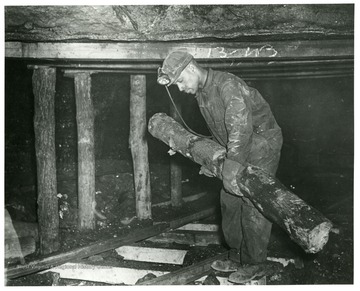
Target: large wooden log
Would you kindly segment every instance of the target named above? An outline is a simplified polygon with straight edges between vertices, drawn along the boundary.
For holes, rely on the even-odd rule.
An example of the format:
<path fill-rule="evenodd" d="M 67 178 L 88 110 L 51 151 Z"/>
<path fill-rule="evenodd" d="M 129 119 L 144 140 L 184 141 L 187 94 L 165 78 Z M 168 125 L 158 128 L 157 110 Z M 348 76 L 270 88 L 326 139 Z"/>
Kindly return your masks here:
<path fill-rule="evenodd" d="M 37 168 L 37 178 L 38 196 L 37 200 L 40 243 L 40 252 L 43 254 L 48 254 L 58 250 L 59 246 L 59 222 L 57 193 L 56 174 L 55 137 L 55 105 L 54 105 L 56 77 L 56 69 L 47 67 L 39 67 L 34 70 L 32 79 L 34 98 L 34 107 L 35 111 L 34 118 L 35 145 Z"/>
<path fill-rule="evenodd" d="M 89 72 L 81 72 L 74 75 L 77 125 L 78 137 L 78 219 L 79 229 L 85 230 L 95 228 L 95 215 L 94 210 L 96 205 L 95 202 L 95 164 L 94 141 L 94 111 L 91 96 L 91 77 Z"/>
<path fill-rule="evenodd" d="M 151 211 L 151 197 L 150 180 L 148 156 L 148 148 L 145 136 L 146 130 L 146 79 L 145 75 L 131 75 L 130 110 L 130 131 L 129 142 L 131 150 L 134 170 L 134 180 L 136 200 L 136 214 L 139 219 L 151 219 L 152 216 Z"/>
<path fill-rule="evenodd" d="M 232 193 L 239 196 L 243 195 L 250 199 L 263 215 L 273 222 L 277 224 L 285 230 L 293 241 L 303 248 L 306 253 L 315 253 L 321 250 L 327 242 L 332 223 L 317 210 L 307 204 L 300 198 L 285 187 L 280 181 L 258 168 L 250 164 L 246 166 L 245 170 L 236 177 L 234 182 L 238 185 L 241 190 L 237 193 Z M 197 137 L 186 130 L 178 123 L 170 117 L 163 113 L 157 113 L 149 121 L 148 129 L 152 135 L 169 145 L 173 150 L 178 152 L 210 170 L 220 179 L 222 179 L 222 168 L 226 153 L 226 149 L 214 141 L 204 138 Z"/>

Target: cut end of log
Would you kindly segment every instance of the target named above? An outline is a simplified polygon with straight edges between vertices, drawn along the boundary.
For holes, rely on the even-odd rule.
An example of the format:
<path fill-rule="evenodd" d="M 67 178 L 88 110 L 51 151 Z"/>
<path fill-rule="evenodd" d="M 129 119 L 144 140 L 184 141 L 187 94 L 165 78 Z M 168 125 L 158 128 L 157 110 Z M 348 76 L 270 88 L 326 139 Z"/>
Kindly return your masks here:
<path fill-rule="evenodd" d="M 148 129 L 151 133 L 151 130 L 154 126 L 154 121 L 156 124 L 156 121 L 167 116 L 167 114 L 160 112 L 155 114 L 149 119 L 148 124 Z"/>
<path fill-rule="evenodd" d="M 320 251 L 324 246 L 327 242 L 329 237 L 329 233 L 332 227 L 332 223 L 328 221 L 320 224 L 311 231 L 309 235 L 309 245 L 308 249 L 304 250 L 308 253 L 316 253 Z"/>

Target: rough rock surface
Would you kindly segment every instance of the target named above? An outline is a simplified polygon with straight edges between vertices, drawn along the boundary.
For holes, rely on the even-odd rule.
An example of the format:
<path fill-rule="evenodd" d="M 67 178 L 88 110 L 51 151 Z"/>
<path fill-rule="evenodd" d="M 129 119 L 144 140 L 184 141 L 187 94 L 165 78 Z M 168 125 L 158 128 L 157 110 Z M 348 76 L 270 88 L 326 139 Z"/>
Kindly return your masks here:
<path fill-rule="evenodd" d="M 352 37 L 354 32 L 354 4 L 329 5 L 323 4 L 319 5 L 169 5 L 88 6 L 5 6 L 5 41 L 32 41 L 36 42 L 47 41 L 161 41 L 184 40 L 206 38 L 216 38 L 229 39 L 251 37 L 295 38 Z"/>

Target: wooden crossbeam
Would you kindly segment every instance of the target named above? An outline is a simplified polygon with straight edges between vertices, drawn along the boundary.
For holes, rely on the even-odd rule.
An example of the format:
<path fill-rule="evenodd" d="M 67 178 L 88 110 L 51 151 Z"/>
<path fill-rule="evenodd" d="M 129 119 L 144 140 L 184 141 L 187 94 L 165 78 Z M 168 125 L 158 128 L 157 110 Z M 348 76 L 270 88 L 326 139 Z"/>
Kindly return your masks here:
<path fill-rule="evenodd" d="M 37 43 L 5 42 L 5 57 L 12 58 L 47 59 L 68 59 L 109 60 L 141 61 L 150 60 L 163 60 L 169 52 L 176 50 L 183 50 L 193 54 L 196 59 L 232 59 L 255 58 L 278 59 L 278 58 L 325 57 L 354 56 L 354 39 L 324 39 L 322 40 L 277 41 L 245 42 L 206 42 L 202 43 L 154 42 L 102 43 L 55 43 L 49 42 Z"/>

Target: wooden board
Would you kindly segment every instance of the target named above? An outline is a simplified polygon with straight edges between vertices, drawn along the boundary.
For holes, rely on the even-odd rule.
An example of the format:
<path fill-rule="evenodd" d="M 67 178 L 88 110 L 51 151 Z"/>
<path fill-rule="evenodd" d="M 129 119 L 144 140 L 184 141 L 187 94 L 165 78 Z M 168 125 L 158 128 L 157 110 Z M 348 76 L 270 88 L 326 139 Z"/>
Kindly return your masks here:
<path fill-rule="evenodd" d="M 205 231 L 212 232 L 216 232 L 220 230 L 220 226 L 216 224 L 208 224 L 194 223 L 190 223 L 176 229 L 179 230 L 198 231 Z"/>
<path fill-rule="evenodd" d="M 207 246 L 213 244 L 219 245 L 223 243 L 223 239 L 221 234 L 217 232 L 213 232 L 203 231 L 204 232 L 196 231 L 170 231 L 172 232 L 167 232 L 147 239 L 147 241 L 155 242 L 160 243 L 172 243 L 185 244 L 193 246 Z"/>
<path fill-rule="evenodd" d="M 85 258 L 97 254 L 125 245 L 140 241 L 181 226 L 190 222 L 204 218 L 214 214 L 216 209 L 215 207 L 211 207 L 190 215 L 185 215 L 185 216 L 174 220 L 169 223 L 161 223 L 145 228 L 133 230 L 132 232 L 122 237 L 98 241 L 88 246 L 79 248 L 66 252 L 58 254 L 54 254 L 38 260 L 32 261 L 24 265 L 13 267 L 6 270 L 6 275 L 8 279 L 16 278 L 22 276 L 34 273 L 77 259 Z"/>
<path fill-rule="evenodd" d="M 187 251 L 185 250 L 170 249 L 158 248 L 140 247 L 134 246 L 123 246 L 114 250 L 126 260 L 138 261 L 160 263 L 182 265 Z"/>
<path fill-rule="evenodd" d="M 109 240 L 99 241 L 88 246 L 83 247 L 63 253 L 50 255 L 42 259 L 33 261 L 27 264 L 7 269 L 6 274 L 7 278 L 10 279 L 33 273 L 43 270 L 77 259 L 81 259 L 113 249 L 122 245 L 130 244 L 139 241 L 166 231 L 170 225 L 166 223 L 162 223 L 149 227 L 135 230 L 123 237 L 110 239 Z"/>
<path fill-rule="evenodd" d="M 111 284 L 118 284 L 135 285 L 138 279 L 139 279 L 150 273 L 151 273 L 157 276 L 161 276 L 169 272 L 164 271 L 146 270 L 126 268 L 108 266 L 96 265 L 77 263 L 67 263 L 43 272 L 55 272 L 60 274 L 60 278 L 71 279 L 83 280 L 108 283 Z"/>

